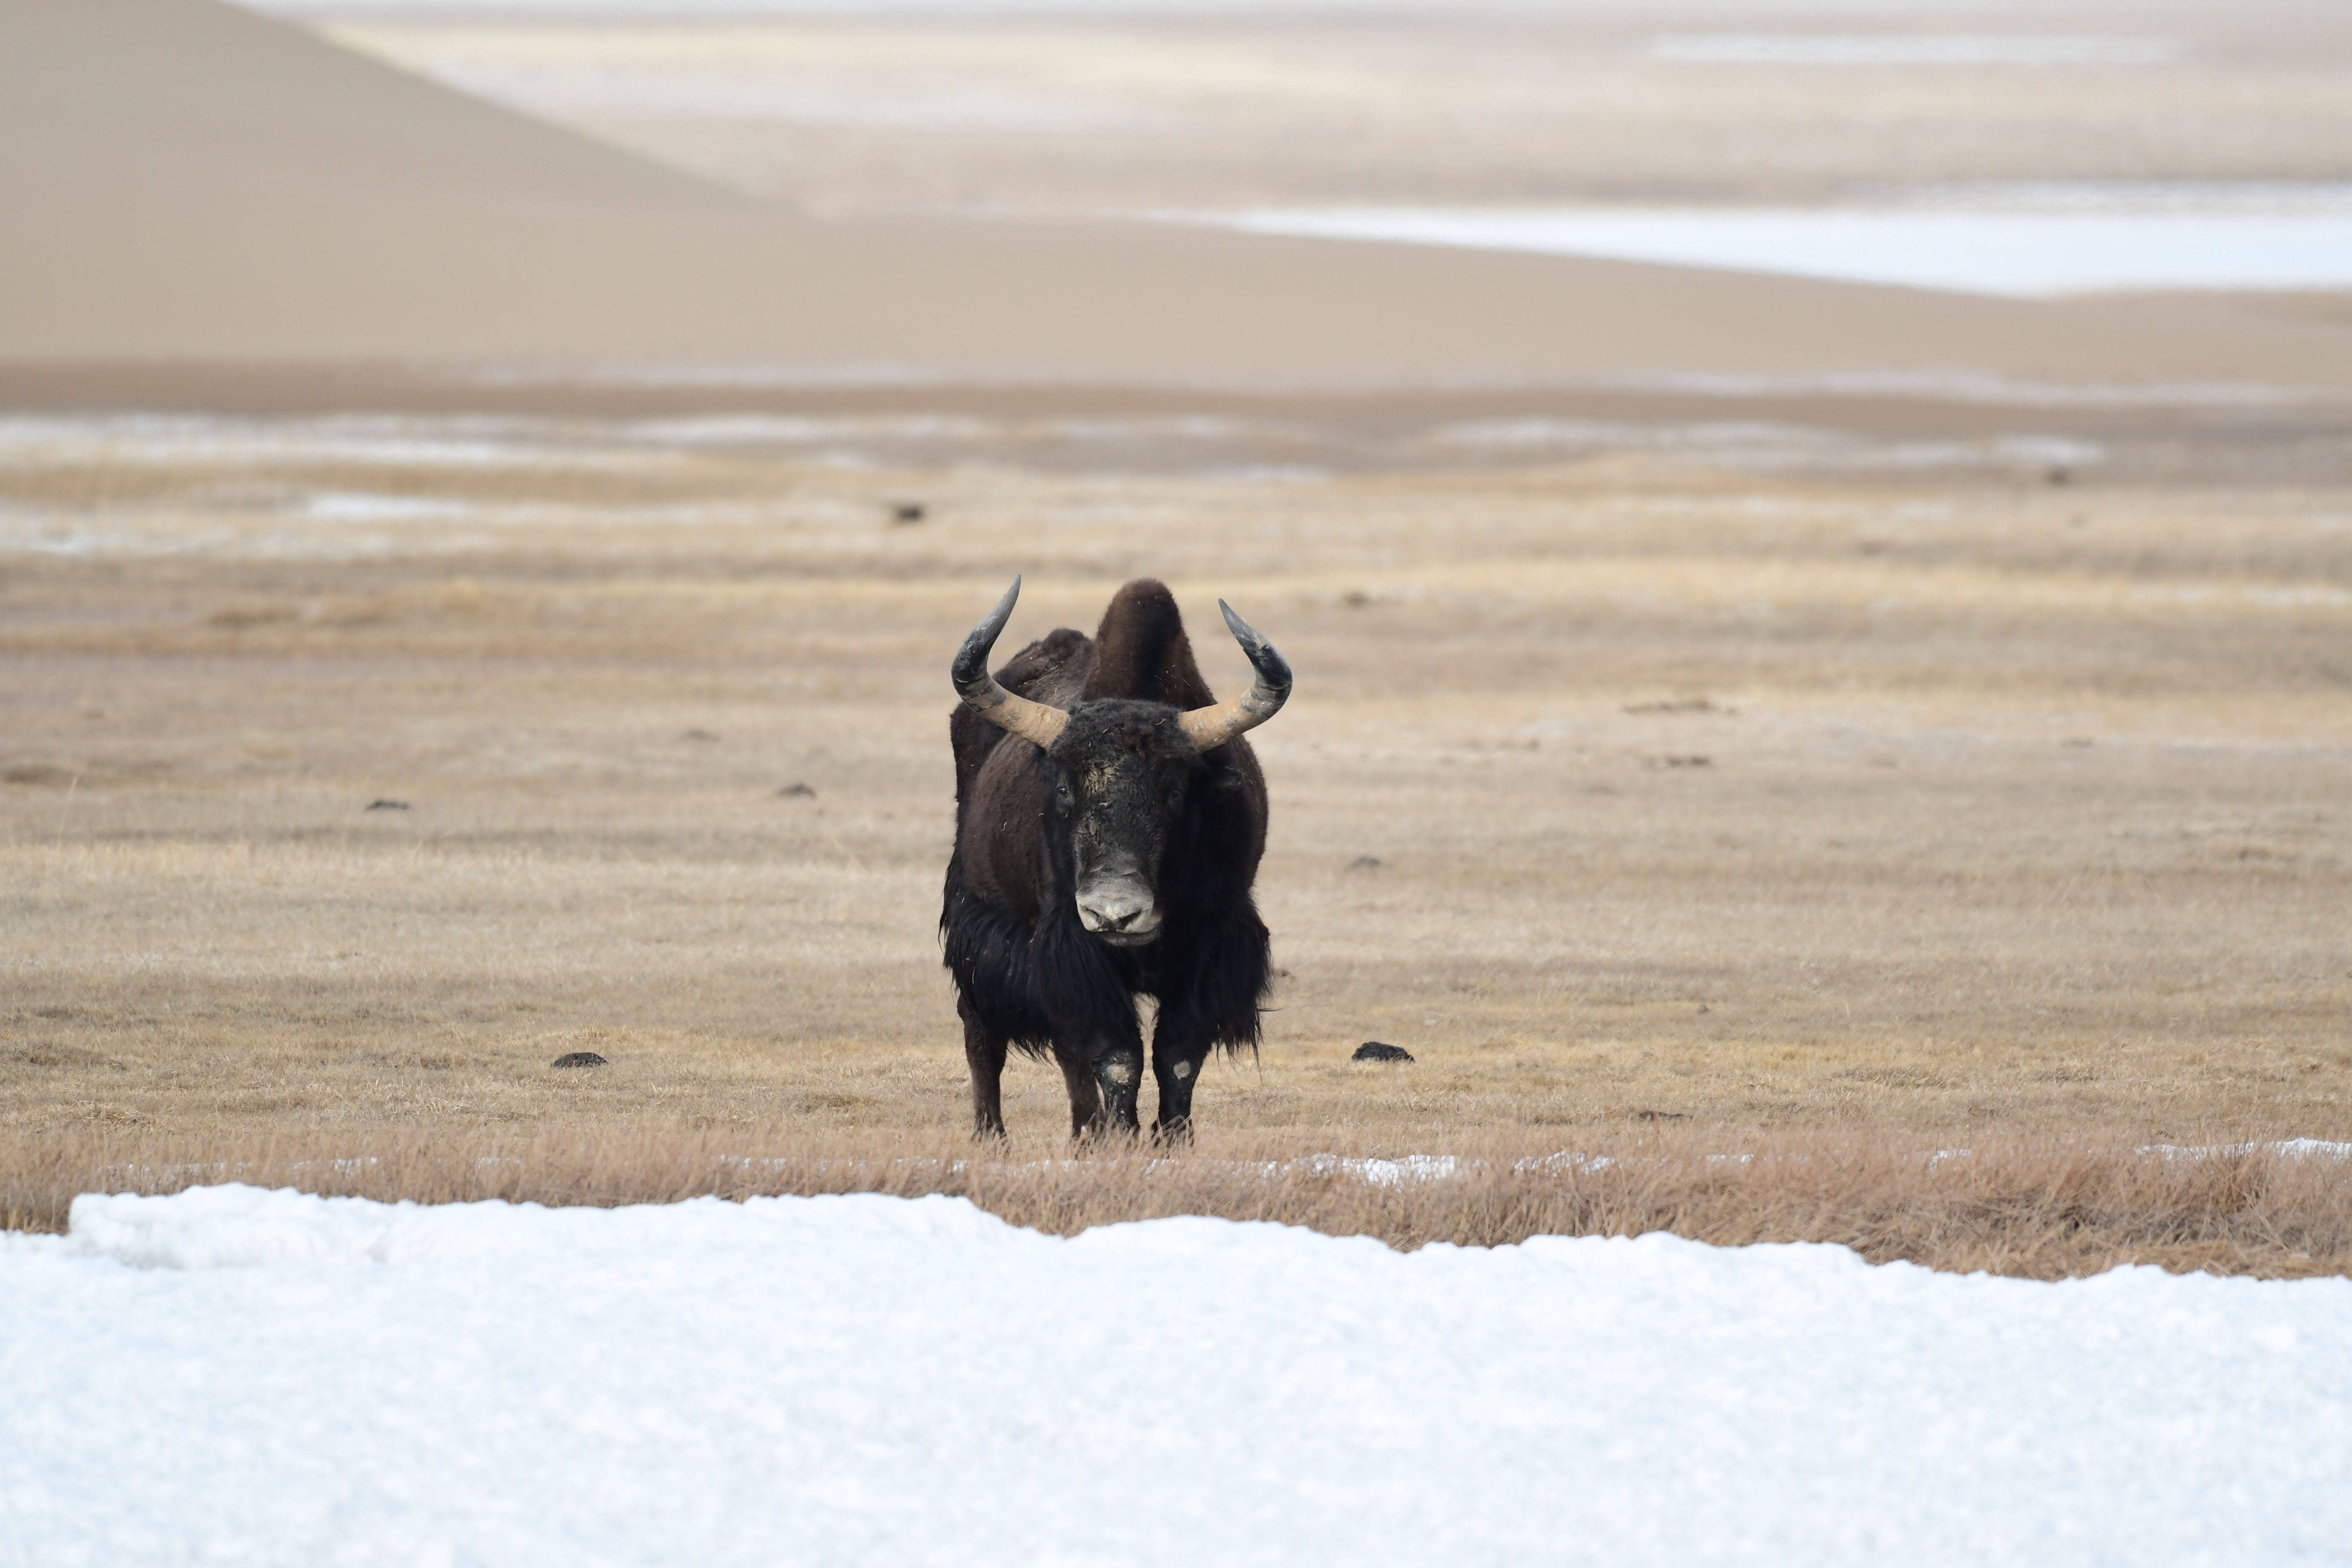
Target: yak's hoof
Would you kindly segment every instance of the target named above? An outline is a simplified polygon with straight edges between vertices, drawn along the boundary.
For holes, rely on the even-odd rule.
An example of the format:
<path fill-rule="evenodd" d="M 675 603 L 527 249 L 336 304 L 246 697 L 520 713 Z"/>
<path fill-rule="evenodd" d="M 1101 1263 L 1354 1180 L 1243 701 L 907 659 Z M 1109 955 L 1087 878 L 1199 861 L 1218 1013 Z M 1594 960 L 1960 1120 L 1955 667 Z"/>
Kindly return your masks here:
<path fill-rule="evenodd" d="M 1151 1133 L 1152 1143 L 1160 1146 L 1190 1146 L 1193 1142 L 1193 1130 L 1189 1115 L 1154 1123 Z"/>

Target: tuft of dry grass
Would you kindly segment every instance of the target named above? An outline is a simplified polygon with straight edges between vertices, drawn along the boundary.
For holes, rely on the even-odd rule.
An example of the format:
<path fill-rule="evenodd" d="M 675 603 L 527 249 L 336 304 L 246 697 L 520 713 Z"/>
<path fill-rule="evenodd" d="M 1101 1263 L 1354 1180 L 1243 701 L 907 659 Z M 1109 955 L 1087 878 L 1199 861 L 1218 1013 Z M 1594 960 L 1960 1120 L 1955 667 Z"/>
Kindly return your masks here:
<path fill-rule="evenodd" d="M 1181 1152 L 1127 1143 L 1026 1152 L 956 1139 L 811 1133 L 803 1127 L 716 1130 L 647 1121 L 623 1129 L 544 1123 L 527 1131 L 438 1136 L 413 1129 L 371 1138 L 323 1128 L 195 1142 L 103 1128 L 0 1137 L 0 1228 L 62 1231 L 72 1197 L 83 1192 L 166 1193 L 226 1181 L 388 1201 L 442 1203 L 488 1200 L 594 1206 L 782 1194 L 960 1195 L 1013 1224 L 1066 1236 L 1096 1226 L 1189 1214 L 1290 1225 L 1411 1249 L 1433 1243 L 1500 1247 L 1539 1236 L 1633 1236 L 1663 1231 L 1717 1245 L 1816 1242 L 1847 1245 L 1869 1260 L 2054 1280 L 2132 1264 L 2267 1278 L 2352 1274 L 2352 1159 L 2241 1141 L 2189 1149 L 2130 1149 L 2010 1135 L 1954 1152 L 1881 1135 L 1819 1130 L 1761 1136 L 1729 1129 L 1658 1129 L 1570 1152 L 1522 1140 L 1487 1139 L 1443 1163 L 1374 1179 L 1341 1131 L 1321 1141 L 1212 1133 Z"/>

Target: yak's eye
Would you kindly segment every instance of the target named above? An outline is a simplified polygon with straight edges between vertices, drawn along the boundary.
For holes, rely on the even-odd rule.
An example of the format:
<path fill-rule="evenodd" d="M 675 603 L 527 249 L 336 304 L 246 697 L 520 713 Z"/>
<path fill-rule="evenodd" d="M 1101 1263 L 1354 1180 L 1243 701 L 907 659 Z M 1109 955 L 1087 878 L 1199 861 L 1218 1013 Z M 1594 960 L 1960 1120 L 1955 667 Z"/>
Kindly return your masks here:
<path fill-rule="evenodd" d="M 1066 779 L 1056 780 L 1055 790 L 1057 803 L 1066 807 L 1074 802 L 1074 792 L 1070 784 Z"/>

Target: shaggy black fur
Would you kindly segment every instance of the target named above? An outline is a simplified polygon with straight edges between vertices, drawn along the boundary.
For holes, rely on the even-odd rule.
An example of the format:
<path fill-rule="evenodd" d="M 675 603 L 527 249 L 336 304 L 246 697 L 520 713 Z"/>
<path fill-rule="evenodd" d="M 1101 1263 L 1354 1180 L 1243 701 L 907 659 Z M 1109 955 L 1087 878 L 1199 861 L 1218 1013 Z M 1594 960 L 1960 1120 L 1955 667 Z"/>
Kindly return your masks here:
<path fill-rule="evenodd" d="M 1264 777 L 1245 738 L 1200 754 L 1175 724 L 1178 712 L 1215 701 L 1196 667 L 1173 597 L 1162 584 L 1144 579 L 1118 591 L 1093 640 L 1066 627 L 1029 646 L 996 673 L 1012 692 L 1070 710 L 1072 721 L 1049 754 L 960 706 L 950 722 L 957 769 L 958 833 L 946 877 L 941 931 L 964 1026 L 978 1131 L 1002 1133 L 1000 1077 L 1009 1047 L 1054 1058 L 1065 1072 L 1076 1132 L 1113 1125 L 1134 1130 L 1144 1053 L 1134 996 L 1148 994 L 1160 1002 L 1150 1062 L 1160 1092 L 1155 1133 L 1184 1137 L 1200 1067 L 1213 1047 L 1255 1048 L 1270 969 L 1269 938 L 1250 893 L 1265 839 L 1267 806 Z M 1155 868 L 1160 932 L 1148 946 L 1115 948 L 1085 929 L 1076 910 L 1074 830 L 1113 838 Z"/>

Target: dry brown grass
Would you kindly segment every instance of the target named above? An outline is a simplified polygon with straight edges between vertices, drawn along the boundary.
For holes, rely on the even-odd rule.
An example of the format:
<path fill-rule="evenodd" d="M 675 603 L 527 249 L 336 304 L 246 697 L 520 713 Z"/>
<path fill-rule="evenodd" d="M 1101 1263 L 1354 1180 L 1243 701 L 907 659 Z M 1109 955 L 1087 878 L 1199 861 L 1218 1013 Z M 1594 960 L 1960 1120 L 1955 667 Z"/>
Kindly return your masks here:
<path fill-rule="evenodd" d="M 550 1125 L 472 1135 L 289 1133 L 178 1141 L 102 1131 L 0 1140 L 0 1227 L 62 1230 L 71 1197 L 89 1191 L 166 1192 L 224 1180 L 383 1200 L 609 1205 L 719 1197 L 856 1193 L 961 1195 L 1013 1223 L 1067 1236 L 1095 1226 L 1177 1215 L 1208 1215 L 1376 1237 L 1394 1247 L 1509 1245 L 1537 1235 L 1633 1236 L 1662 1230 L 1719 1245 L 1823 1241 L 1853 1247 L 1868 1259 L 2039 1279 L 2075 1277 L 2129 1263 L 2273 1278 L 2352 1272 L 2352 1188 L 2344 1157 L 2247 1146 L 2197 1152 L 2130 1151 L 1995 1136 L 1969 1152 L 1935 1151 L 1883 1137 L 1823 1131 L 1764 1137 L 1744 1129 L 1657 1129 L 1577 1151 L 1491 1136 L 1471 1141 L 1448 1173 L 1378 1183 L 1331 1159 L 1327 1142 L 1211 1133 L 1195 1148 L 1170 1153 L 1136 1145 L 1013 1153 L 946 1137 L 815 1135 L 795 1129 L 708 1130 L 644 1120 L 622 1131 Z"/>
<path fill-rule="evenodd" d="M 587 432 L 576 460 L 358 466 L 331 452 L 142 458 L 131 444 L 15 456 L 0 471 L 0 1127 L 21 1217 L 53 1224 L 61 1187 L 124 1162 L 282 1167 L 376 1152 L 385 1194 L 481 1194 L 478 1152 L 541 1147 L 512 1179 L 548 1197 L 613 1202 L 727 1187 L 717 1152 L 845 1149 L 869 1162 L 962 1148 L 964 1069 L 933 929 L 950 816 L 944 658 L 1015 569 L 1031 574 L 1014 639 L 1093 616 L 1119 579 L 1157 572 L 1196 610 L 1225 595 L 1275 637 L 1301 673 L 1298 700 L 1262 737 L 1276 816 L 1260 890 L 1283 971 L 1262 1057 L 1211 1064 L 1198 1106 L 1213 1143 L 1122 1197 L 1118 1163 L 1021 1176 L 1060 1148 L 1059 1075 L 1016 1064 L 1007 1101 L 1021 1158 L 985 1177 L 1024 1224 L 1186 1201 L 1414 1240 L 1669 1226 L 1693 1235 L 1852 1239 L 1874 1255 L 2058 1271 L 2127 1256 L 2283 1270 L 2344 1256 L 2321 1222 L 2326 1171 L 2265 1165 L 2242 1204 L 2220 1172 L 2080 1152 L 2272 1135 L 2352 1139 L 2352 495 L 2245 477 L 2155 487 L 1978 471 L 1772 478 L 1628 455 L 1511 470 L 1186 478 L 1184 437 L 1157 473 L 1054 475 L 996 463 L 852 469 L 782 453 L 656 452 Z M 1215 1174 L 1214 1157 L 1643 1148 L 1666 1127 L 1667 1163 L 1572 1179 L 1501 1172 L 1408 1193 Z M 1768 1192 L 1701 1152 L 1822 1150 Z M 1363 1038 L 1407 1045 L 1410 1068 L 1351 1066 Z M 356 521 L 304 510 L 353 494 L 378 498 Z M 1964 1147 L 1966 1167 L 1911 1170 L 1922 1150 Z M 585 1047 L 614 1065 L 583 1075 L 547 1064 Z"/>

